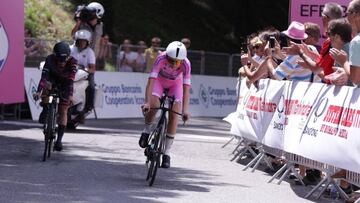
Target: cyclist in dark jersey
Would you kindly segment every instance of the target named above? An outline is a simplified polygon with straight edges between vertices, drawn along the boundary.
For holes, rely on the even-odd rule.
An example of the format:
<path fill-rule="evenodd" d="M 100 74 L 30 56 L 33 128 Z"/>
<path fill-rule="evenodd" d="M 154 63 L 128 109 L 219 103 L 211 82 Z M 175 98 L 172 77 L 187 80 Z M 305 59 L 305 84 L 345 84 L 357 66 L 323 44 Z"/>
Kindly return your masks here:
<path fill-rule="evenodd" d="M 58 136 L 54 146 L 54 150 L 61 151 L 62 149 L 62 139 L 65 129 L 67 122 L 67 112 L 71 102 L 73 93 L 73 84 L 75 76 L 77 60 L 70 56 L 70 49 L 69 45 L 65 42 L 60 42 L 54 45 L 53 54 L 47 56 L 42 72 L 41 79 L 38 86 L 37 92 L 33 95 L 35 100 L 37 100 L 42 97 L 43 102 L 46 102 L 48 90 L 52 87 L 57 86 L 59 91 L 60 96 L 60 100 L 58 108 Z M 43 104 L 43 110 L 40 115 L 39 120 L 40 123 L 44 123 L 46 118 L 47 106 Z"/>

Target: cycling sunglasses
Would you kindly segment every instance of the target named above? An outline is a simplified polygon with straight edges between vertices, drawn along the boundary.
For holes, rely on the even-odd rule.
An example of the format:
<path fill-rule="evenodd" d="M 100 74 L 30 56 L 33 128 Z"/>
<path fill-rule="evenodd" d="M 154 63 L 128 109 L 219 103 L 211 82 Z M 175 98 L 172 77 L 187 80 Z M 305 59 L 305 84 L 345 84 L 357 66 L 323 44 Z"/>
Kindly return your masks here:
<path fill-rule="evenodd" d="M 59 62 L 62 63 L 66 62 L 70 57 L 71 56 L 65 55 L 59 55 L 61 56 L 57 55 L 56 57 Z"/>
<path fill-rule="evenodd" d="M 183 62 L 184 60 L 175 59 L 168 56 L 167 57 L 168 62 L 174 65 L 175 66 L 180 66 Z"/>

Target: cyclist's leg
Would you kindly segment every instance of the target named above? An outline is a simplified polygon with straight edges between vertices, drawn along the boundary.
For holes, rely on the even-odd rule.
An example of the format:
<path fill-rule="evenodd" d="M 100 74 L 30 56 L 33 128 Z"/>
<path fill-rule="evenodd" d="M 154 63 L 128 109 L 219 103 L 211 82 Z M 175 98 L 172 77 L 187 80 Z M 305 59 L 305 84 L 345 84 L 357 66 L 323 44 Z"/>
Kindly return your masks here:
<path fill-rule="evenodd" d="M 42 111 L 39 116 L 39 123 L 43 124 L 45 123 L 48 112 L 48 108 L 49 98 L 48 96 L 49 92 L 47 89 L 44 89 L 42 93 L 41 100 Z"/>
<path fill-rule="evenodd" d="M 65 130 L 67 123 L 67 115 L 68 109 L 70 105 L 70 97 L 68 94 L 64 93 L 64 94 L 60 96 L 60 101 L 58 107 L 58 134 L 56 142 L 54 146 L 55 150 L 60 151 L 62 150 L 62 140 Z"/>
<path fill-rule="evenodd" d="M 153 109 L 149 109 L 151 110 L 145 115 L 145 126 L 141 134 L 141 136 L 139 140 L 139 146 L 143 148 L 145 148 L 148 144 L 148 139 L 151 132 L 157 110 Z M 155 108 L 160 106 L 160 102 L 158 97 L 153 95 L 152 96 L 150 100 L 150 108 Z"/>
<path fill-rule="evenodd" d="M 169 168 L 170 166 L 170 151 L 173 144 L 177 129 L 178 121 L 178 117 L 180 117 L 176 114 L 171 112 L 169 115 L 169 118 L 167 132 L 165 142 L 165 149 L 162 163 L 162 167 L 165 168 Z M 169 90 L 169 95 L 174 95 L 175 99 L 175 101 L 173 104 L 172 110 L 176 112 L 181 112 L 182 108 L 183 91 L 182 86 L 182 81 L 177 81 Z"/>
<path fill-rule="evenodd" d="M 145 148 L 148 144 L 148 139 L 152 129 L 152 127 L 155 117 L 157 110 L 151 109 L 150 110 L 145 116 L 145 127 L 141 134 L 141 136 L 139 140 L 139 146 L 143 148 Z M 159 80 L 155 80 L 153 86 L 151 99 L 150 97 L 150 108 L 155 108 L 160 106 L 160 102 L 159 99 L 162 95 L 164 89 L 161 83 Z"/>

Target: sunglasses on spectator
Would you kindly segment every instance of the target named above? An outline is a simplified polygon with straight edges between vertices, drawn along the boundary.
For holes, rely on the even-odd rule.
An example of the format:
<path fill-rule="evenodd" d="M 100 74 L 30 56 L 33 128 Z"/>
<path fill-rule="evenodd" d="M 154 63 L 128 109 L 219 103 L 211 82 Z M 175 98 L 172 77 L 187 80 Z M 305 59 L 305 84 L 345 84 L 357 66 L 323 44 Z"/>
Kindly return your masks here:
<path fill-rule="evenodd" d="M 347 15 L 351 15 L 358 12 L 354 11 L 349 11 L 349 9 L 346 13 Z"/>
<path fill-rule="evenodd" d="M 168 56 L 167 57 L 168 62 L 174 65 L 175 66 L 180 66 L 182 64 L 183 60 L 175 59 Z"/>
<path fill-rule="evenodd" d="M 321 16 L 324 17 L 329 18 L 329 16 L 324 13 L 321 13 Z"/>
<path fill-rule="evenodd" d="M 253 46 L 253 49 L 259 49 L 260 47 L 260 45 L 257 45 Z"/>

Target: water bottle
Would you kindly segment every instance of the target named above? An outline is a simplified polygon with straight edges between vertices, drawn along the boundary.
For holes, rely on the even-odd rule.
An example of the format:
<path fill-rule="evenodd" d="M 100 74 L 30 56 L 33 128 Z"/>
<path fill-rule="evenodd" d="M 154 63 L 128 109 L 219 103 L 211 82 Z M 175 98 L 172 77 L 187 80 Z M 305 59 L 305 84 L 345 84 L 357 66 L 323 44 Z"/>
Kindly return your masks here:
<path fill-rule="evenodd" d="M 337 200 L 339 197 L 339 192 L 338 192 L 336 187 L 333 185 L 331 185 L 330 188 L 330 198 L 334 200 Z"/>

